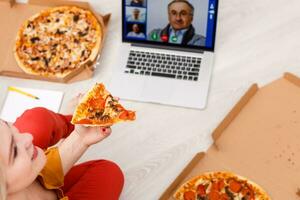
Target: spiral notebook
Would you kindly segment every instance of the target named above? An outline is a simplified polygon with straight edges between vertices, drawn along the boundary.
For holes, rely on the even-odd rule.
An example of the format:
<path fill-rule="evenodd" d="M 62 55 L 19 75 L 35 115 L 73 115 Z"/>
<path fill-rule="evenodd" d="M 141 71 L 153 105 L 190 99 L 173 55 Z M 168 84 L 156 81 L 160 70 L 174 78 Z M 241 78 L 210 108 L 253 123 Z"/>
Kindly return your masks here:
<path fill-rule="evenodd" d="M 36 107 L 44 107 L 55 112 L 59 111 L 62 102 L 63 96 L 63 92 L 50 90 L 38 89 L 19 87 L 15 87 L 11 86 L 7 88 L 7 95 L 1 110 L 0 118 L 6 121 L 10 122 L 14 122 L 25 110 L 30 109 Z"/>

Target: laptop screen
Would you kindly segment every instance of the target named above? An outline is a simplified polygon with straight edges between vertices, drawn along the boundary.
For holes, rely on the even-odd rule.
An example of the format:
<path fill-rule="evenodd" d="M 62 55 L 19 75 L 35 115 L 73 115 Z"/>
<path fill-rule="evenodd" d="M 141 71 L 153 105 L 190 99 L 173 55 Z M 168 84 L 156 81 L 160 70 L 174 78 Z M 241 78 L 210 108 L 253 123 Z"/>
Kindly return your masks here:
<path fill-rule="evenodd" d="M 123 19 L 122 28 L 122 37 L 124 42 L 164 45 L 164 46 L 177 47 L 195 49 L 214 50 L 217 13 L 217 6 L 218 0 L 123 0 L 122 15 Z"/>

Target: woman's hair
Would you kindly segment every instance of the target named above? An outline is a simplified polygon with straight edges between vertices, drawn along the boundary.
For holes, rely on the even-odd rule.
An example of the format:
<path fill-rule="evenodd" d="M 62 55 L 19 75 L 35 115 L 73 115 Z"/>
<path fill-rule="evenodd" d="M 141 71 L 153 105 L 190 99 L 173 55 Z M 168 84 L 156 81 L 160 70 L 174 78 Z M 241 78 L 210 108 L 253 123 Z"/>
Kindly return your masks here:
<path fill-rule="evenodd" d="M 0 159 L 0 200 L 6 200 L 6 181 L 4 172 L 4 168 L 1 158 Z"/>

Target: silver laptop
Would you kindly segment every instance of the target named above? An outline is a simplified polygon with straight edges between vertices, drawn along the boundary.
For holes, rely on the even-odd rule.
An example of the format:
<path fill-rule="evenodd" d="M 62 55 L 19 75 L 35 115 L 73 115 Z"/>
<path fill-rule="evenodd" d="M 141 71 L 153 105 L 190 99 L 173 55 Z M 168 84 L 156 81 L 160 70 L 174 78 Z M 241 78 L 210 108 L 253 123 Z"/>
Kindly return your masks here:
<path fill-rule="evenodd" d="M 115 66 L 113 76 L 109 88 L 111 92 L 121 98 L 125 99 L 193 108 L 202 109 L 206 106 L 213 63 L 217 15 L 218 0 L 122 0 L 122 38 L 123 42 L 120 51 L 120 64 Z"/>

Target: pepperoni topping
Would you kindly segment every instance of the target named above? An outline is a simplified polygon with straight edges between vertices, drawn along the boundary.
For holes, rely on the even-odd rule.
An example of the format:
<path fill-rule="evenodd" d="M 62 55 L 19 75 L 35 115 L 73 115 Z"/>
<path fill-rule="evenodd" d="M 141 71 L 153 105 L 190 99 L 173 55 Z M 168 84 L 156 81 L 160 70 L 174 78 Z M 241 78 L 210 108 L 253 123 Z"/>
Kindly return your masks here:
<path fill-rule="evenodd" d="M 208 198 L 209 196 L 209 200 L 220 200 L 220 196 L 219 192 L 218 192 L 214 190 L 213 190 L 209 193 Z"/>
<path fill-rule="evenodd" d="M 219 186 L 218 182 L 212 182 L 211 190 L 214 191 L 219 191 Z"/>
<path fill-rule="evenodd" d="M 191 191 L 186 191 L 184 194 L 184 200 L 196 200 L 196 196 L 195 192 Z"/>
<path fill-rule="evenodd" d="M 232 192 L 239 193 L 242 187 L 241 183 L 235 180 L 231 179 L 229 182 L 229 188 Z"/>
<path fill-rule="evenodd" d="M 201 196 L 205 196 L 206 194 L 206 189 L 204 185 L 200 184 L 199 186 L 198 184 L 197 190 L 197 194 Z"/>
<path fill-rule="evenodd" d="M 105 100 L 101 97 L 97 97 L 99 98 L 91 99 L 90 98 L 89 103 L 91 107 L 96 108 L 94 107 L 99 108 L 104 108 L 105 106 Z"/>
<path fill-rule="evenodd" d="M 218 191 L 219 192 L 224 188 L 225 184 L 224 180 L 220 180 L 216 182 L 214 182 L 212 183 L 211 190 Z"/>
<path fill-rule="evenodd" d="M 230 199 L 228 195 L 226 193 L 222 193 L 220 196 L 220 200 L 229 200 Z"/>
<path fill-rule="evenodd" d="M 220 192 L 225 186 L 225 184 L 224 180 L 220 180 L 218 183 L 218 186 Z"/>

